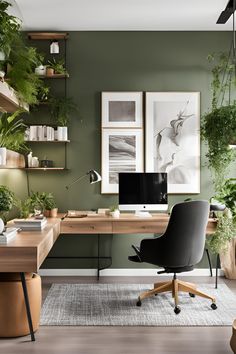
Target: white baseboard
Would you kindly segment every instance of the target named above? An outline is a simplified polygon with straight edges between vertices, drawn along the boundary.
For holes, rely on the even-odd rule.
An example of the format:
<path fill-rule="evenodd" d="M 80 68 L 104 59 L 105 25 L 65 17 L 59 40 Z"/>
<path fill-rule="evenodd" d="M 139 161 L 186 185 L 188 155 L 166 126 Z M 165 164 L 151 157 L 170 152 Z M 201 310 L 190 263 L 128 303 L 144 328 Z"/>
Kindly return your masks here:
<path fill-rule="evenodd" d="M 108 268 L 100 271 L 100 276 L 132 276 L 130 277 L 139 276 L 156 276 L 157 274 L 157 269 L 151 269 L 147 268 L 141 269 L 122 269 L 124 268 L 118 269 Z M 97 276 L 97 269 L 40 269 L 38 273 L 42 276 Z M 209 276 L 210 274 L 208 268 L 197 268 L 193 270 L 194 271 L 181 273 L 181 276 Z M 218 271 L 219 276 L 223 276 L 224 274 L 222 270 Z M 168 275 L 165 273 L 157 276 L 166 276 Z M 215 268 L 213 271 L 213 275 L 215 275 Z"/>

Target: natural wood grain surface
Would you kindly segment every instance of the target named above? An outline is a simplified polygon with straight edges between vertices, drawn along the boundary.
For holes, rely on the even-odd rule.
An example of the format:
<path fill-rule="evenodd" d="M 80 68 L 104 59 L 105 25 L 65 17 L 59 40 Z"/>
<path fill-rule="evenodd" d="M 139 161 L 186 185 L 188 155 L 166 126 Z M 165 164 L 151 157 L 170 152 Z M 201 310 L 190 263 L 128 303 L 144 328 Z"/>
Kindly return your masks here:
<path fill-rule="evenodd" d="M 134 215 L 130 214 L 120 214 L 120 218 L 112 218 L 111 216 L 99 215 L 93 216 L 89 216 L 82 218 L 65 218 L 61 223 L 61 232 L 64 234 L 72 233 L 73 232 L 78 234 L 89 233 L 109 233 L 120 234 L 153 233 L 163 233 L 167 226 L 169 219 L 169 215 L 163 213 L 161 214 L 152 214 L 152 217 L 138 217 Z M 207 230 L 207 234 L 212 234 L 215 230 L 217 221 L 214 219 L 209 219 Z M 98 231 L 103 229 L 105 231 Z"/>
<path fill-rule="evenodd" d="M 37 272 L 42 263 L 48 254 L 54 243 L 58 237 L 60 233 L 60 218 L 50 218 L 45 228 L 41 231 L 23 231 L 17 234 L 17 236 L 6 245 L 0 245 L 0 272 Z M 9 226 L 14 226 L 14 223 L 9 223 Z"/>

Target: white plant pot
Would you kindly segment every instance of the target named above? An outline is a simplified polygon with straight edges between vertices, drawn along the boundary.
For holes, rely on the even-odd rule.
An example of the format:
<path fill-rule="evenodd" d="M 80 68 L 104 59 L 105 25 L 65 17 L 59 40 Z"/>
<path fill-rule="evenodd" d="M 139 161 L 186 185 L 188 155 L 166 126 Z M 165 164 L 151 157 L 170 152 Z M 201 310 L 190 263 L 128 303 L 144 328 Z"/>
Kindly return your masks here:
<path fill-rule="evenodd" d="M 1 235 L 4 230 L 5 226 L 3 221 L 0 217 L 0 233 Z"/>
<path fill-rule="evenodd" d="M 40 76 L 41 75 L 46 75 L 46 66 L 42 65 L 41 65 L 35 68 L 35 74 Z"/>
<path fill-rule="evenodd" d="M 112 212 L 110 212 L 111 216 L 114 218 L 119 218 L 120 216 L 120 212 L 118 209 Z"/>
<path fill-rule="evenodd" d="M 0 166 L 5 166 L 6 164 L 7 149 L 5 147 L 1 147 L 0 150 Z"/>
<path fill-rule="evenodd" d="M 5 53 L 4 52 L 0 50 L 0 61 L 4 61 L 5 59 Z"/>
<path fill-rule="evenodd" d="M 68 127 L 57 127 L 57 140 L 60 141 L 64 141 L 68 140 Z"/>
<path fill-rule="evenodd" d="M 57 140 L 59 141 L 63 141 L 63 127 L 57 127 Z"/>

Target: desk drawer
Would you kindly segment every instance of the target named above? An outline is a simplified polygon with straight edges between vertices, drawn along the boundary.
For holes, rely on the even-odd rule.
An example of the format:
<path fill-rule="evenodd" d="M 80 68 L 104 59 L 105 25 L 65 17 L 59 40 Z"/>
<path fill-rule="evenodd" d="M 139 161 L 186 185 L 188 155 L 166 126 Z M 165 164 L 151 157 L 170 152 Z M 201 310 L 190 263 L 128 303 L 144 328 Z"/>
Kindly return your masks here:
<path fill-rule="evenodd" d="M 70 221 L 72 222 L 66 221 L 64 224 L 62 220 L 61 227 L 61 233 L 64 234 L 99 234 L 99 233 L 103 234 L 108 233 L 112 233 L 112 224 L 109 222 L 102 221 L 98 222 L 85 222 L 81 221 L 77 222 Z"/>
<path fill-rule="evenodd" d="M 142 233 L 163 233 L 166 227 L 166 222 L 160 222 L 156 221 L 150 222 L 150 220 L 148 221 L 137 221 L 133 222 L 127 221 L 121 221 L 113 222 L 113 233 L 118 234 L 128 234 L 133 233 L 131 234 Z"/>

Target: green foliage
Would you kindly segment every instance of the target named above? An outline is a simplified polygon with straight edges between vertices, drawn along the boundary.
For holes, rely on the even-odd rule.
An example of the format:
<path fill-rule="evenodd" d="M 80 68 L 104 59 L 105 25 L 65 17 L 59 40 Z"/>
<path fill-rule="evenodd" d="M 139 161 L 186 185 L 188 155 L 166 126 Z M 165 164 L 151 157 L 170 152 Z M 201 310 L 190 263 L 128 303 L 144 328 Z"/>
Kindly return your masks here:
<path fill-rule="evenodd" d="M 4 217 L 5 214 L 11 210 L 16 203 L 15 195 L 14 194 L 7 186 L 1 185 L 0 186 L 0 216 L 3 217 Z"/>
<path fill-rule="evenodd" d="M 223 184 L 215 197 L 218 201 L 226 205 L 226 206 L 230 211 L 232 214 L 233 220 L 236 224 L 236 178 L 233 178 L 225 180 Z M 235 236 L 236 238 L 236 233 Z"/>
<path fill-rule="evenodd" d="M 110 206 L 109 210 L 110 208 L 110 212 L 115 212 L 113 211 L 119 210 L 119 209 L 118 205 L 114 205 Z"/>
<path fill-rule="evenodd" d="M 20 217 L 25 219 L 28 218 L 31 212 L 31 198 L 27 198 L 26 200 L 22 201 L 18 201 L 17 205 L 20 211 Z"/>
<path fill-rule="evenodd" d="M 19 119 L 18 117 L 22 112 L 23 111 L 19 110 L 12 114 L 4 113 L 3 113 L 0 118 L 0 147 L 4 147 L 10 150 L 16 151 L 19 152 L 27 151 L 29 150 L 26 144 L 25 145 L 24 137 L 26 128 L 27 128 L 23 121 L 23 119 Z"/>
<path fill-rule="evenodd" d="M 44 102 L 48 101 L 49 97 L 50 89 L 49 87 L 45 85 L 46 86 L 43 86 L 39 87 L 38 92 L 38 93 L 37 97 L 39 102 Z"/>
<path fill-rule="evenodd" d="M 69 115 L 77 110 L 77 105 L 73 102 L 72 98 L 64 97 L 60 98 L 55 98 L 51 99 L 51 114 L 59 126 L 67 126 L 69 121 Z"/>
<path fill-rule="evenodd" d="M 33 72 L 38 63 L 38 55 L 35 48 L 25 46 L 20 42 L 15 45 L 12 49 L 9 56 L 8 63 L 11 65 L 11 69 L 8 74 L 9 84 L 16 90 L 20 100 L 28 103 L 29 104 L 38 104 L 38 97 L 37 99 L 39 89 L 44 85 L 40 77 Z"/>
<path fill-rule="evenodd" d="M 67 72 L 64 66 L 64 61 L 63 59 L 56 61 L 54 57 L 51 61 L 48 61 L 48 67 L 54 69 L 54 72 L 58 74 L 65 74 L 66 76 Z"/>
<path fill-rule="evenodd" d="M 30 204 L 32 209 L 40 207 L 43 210 L 51 210 L 57 207 L 56 206 L 56 205 L 54 197 L 52 193 L 48 193 L 44 192 L 41 193 L 37 192 L 33 192 L 30 197 Z"/>
<path fill-rule="evenodd" d="M 220 212 L 218 212 L 217 217 L 218 217 L 217 228 L 215 232 L 211 237 L 207 238 L 207 243 L 212 252 L 217 254 L 226 250 L 228 246 L 229 241 L 236 236 L 236 226 L 232 218 L 226 214 L 227 213 L 223 214 Z"/>
<path fill-rule="evenodd" d="M 9 6 L 11 6 L 11 4 L 6 1 L 0 1 L 0 25 L 1 23 L 0 30 L 0 50 L 4 52 L 7 58 L 11 50 L 12 43 L 18 38 L 21 25 L 20 20 L 14 16 L 10 15 L 9 15 L 7 11 Z"/>
<path fill-rule="evenodd" d="M 209 166 L 213 171 L 215 175 L 215 179 L 216 185 L 220 184 L 227 169 L 230 163 L 235 160 L 236 156 L 235 150 L 229 148 L 229 145 L 231 142 L 236 140 L 236 105 L 231 105 L 227 106 L 223 106 L 215 109 L 208 113 L 203 116 L 201 128 L 201 132 L 203 139 L 207 142 L 208 146 L 208 151 L 207 155 Z"/>

